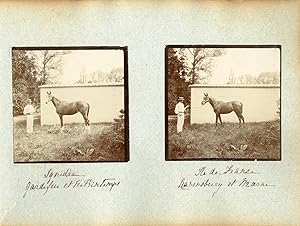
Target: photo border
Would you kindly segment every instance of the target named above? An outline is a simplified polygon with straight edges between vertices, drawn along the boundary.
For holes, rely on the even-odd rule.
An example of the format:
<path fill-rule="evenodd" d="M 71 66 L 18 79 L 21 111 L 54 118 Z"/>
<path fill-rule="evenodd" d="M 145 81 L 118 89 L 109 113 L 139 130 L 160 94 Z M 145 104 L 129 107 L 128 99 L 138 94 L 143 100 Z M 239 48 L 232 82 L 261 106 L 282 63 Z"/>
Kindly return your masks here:
<path fill-rule="evenodd" d="M 124 113 L 125 119 L 125 161 L 117 161 L 113 160 L 101 161 L 97 160 L 93 161 L 89 161 L 85 160 L 81 161 L 78 160 L 74 161 L 39 161 L 19 162 L 15 162 L 14 157 L 14 135 L 12 139 L 13 140 L 12 147 L 12 160 L 13 164 L 43 164 L 54 163 L 58 164 L 63 163 L 63 164 L 68 163 L 66 164 L 79 163 L 127 163 L 130 161 L 129 138 L 129 94 L 128 73 L 128 46 L 16 46 L 11 48 L 11 66 L 12 64 L 12 51 L 15 50 L 123 50 L 124 58 L 124 107 L 125 115 Z M 11 70 L 11 78 L 13 78 L 12 72 L 12 67 Z M 12 104 L 13 102 L 13 94 L 11 97 Z M 13 122 L 13 112 L 11 116 Z M 12 90 L 13 88 L 13 79 L 12 80 Z M 12 123 L 13 127 L 15 123 Z M 14 132 L 14 127 L 13 129 L 13 134 Z"/>
<path fill-rule="evenodd" d="M 282 86 L 281 88 L 282 82 L 282 50 L 280 44 L 266 44 L 268 45 L 262 44 L 252 44 L 254 45 L 244 44 L 246 45 L 240 44 L 235 45 L 233 44 L 206 44 L 208 45 L 202 44 L 197 45 L 191 44 L 174 44 L 170 45 L 166 45 L 165 48 L 165 78 L 165 109 L 164 107 L 165 112 L 164 116 L 165 126 L 165 161 L 281 161 L 282 159 Z M 177 159 L 169 159 L 169 155 L 168 142 L 169 139 L 168 134 L 168 67 L 167 69 L 168 61 L 168 48 L 279 48 L 280 63 L 280 79 L 279 83 L 280 95 L 280 133 L 280 150 L 279 159 L 250 159 L 246 158 L 242 159 L 236 158 L 199 158 Z"/>

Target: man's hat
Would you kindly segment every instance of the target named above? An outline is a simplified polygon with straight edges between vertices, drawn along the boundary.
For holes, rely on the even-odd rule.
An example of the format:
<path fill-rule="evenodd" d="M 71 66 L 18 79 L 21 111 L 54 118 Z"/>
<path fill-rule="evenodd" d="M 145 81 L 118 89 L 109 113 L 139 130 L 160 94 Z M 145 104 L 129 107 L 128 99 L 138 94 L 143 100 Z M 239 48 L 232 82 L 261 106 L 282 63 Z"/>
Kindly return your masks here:
<path fill-rule="evenodd" d="M 178 100 L 179 101 L 183 101 L 185 99 L 183 97 L 179 97 Z"/>

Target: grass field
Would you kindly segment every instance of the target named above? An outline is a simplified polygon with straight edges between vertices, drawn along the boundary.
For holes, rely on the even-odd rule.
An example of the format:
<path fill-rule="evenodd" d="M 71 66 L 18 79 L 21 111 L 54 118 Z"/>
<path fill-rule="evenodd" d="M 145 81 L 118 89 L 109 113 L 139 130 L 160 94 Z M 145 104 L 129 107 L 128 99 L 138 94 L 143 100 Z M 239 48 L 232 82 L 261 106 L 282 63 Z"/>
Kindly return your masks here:
<path fill-rule="evenodd" d="M 40 121 L 39 117 L 35 117 L 34 124 L 34 134 L 26 134 L 26 118 L 22 116 L 14 118 L 14 162 L 29 162 L 52 161 L 125 161 L 126 159 L 124 137 L 124 133 L 120 134 L 116 132 L 113 123 L 103 123 L 91 124 L 91 130 L 90 134 L 84 130 L 84 123 L 74 124 L 66 124 L 64 133 L 60 133 L 60 129 L 59 125 L 44 126 L 40 127 Z"/>
<path fill-rule="evenodd" d="M 168 160 L 183 159 L 251 159 L 280 160 L 280 120 L 255 123 L 246 123 L 239 128 L 238 123 L 224 123 L 223 126 L 220 125 L 216 128 L 214 124 L 199 124 L 189 125 L 186 123 L 181 134 L 176 134 L 176 120 L 169 120 L 168 127 Z"/>

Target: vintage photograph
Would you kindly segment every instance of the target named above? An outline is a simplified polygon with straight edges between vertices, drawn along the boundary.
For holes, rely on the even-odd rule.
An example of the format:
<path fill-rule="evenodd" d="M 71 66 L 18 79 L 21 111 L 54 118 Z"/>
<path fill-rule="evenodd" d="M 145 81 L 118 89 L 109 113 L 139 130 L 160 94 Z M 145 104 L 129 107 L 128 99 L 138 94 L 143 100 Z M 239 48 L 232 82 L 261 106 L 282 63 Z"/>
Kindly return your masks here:
<path fill-rule="evenodd" d="M 191 45 L 173 45 L 165 47 L 165 75 L 166 81 L 165 94 L 166 98 L 165 109 L 166 160 L 281 160 L 280 98 L 281 94 L 280 82 L 281 76 L 281 45 L 250 45 L 232 46 L 224 45 L 217 46 L 203 45 L 199 46 Z"/>
<path fill-rule="evenodd" d="M 40 162 L 125 162 L 129 160 L 128 113 L 128 82 L 127 47 L 13 47 L 12 51 L 13 127 L 13 158 L 15 163 Z"/>

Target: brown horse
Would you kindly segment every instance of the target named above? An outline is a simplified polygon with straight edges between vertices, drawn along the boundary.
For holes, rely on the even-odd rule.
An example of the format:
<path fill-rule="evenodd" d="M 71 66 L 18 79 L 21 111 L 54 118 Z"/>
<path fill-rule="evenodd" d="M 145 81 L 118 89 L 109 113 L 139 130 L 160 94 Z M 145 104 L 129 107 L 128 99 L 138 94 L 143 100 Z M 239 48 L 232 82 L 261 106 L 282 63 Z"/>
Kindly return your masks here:
<path fill-rule="evenodd" d="M 70 103 L 65 101 L 61 101 L 57 98 L 51 95 L 51 91 L 47 91 L 47 99 L 46 104 L 51 101 L 56 109 L 56 113 L 59 115 L 61 126 L 61 131 L 62 133 L 64 128 L 63 125 L 63 115 L 72 115 L 78 113 L 76 112 L 80 112 L 82 115 L 85 122 L 86 129 L 89 131 L 90 131 L 89 125 L 89 121 L 88 116 L 90 107 L 88 103 L 81 101 L 72 102 Z"/>
<path fill-rule="evenodd" d="M 237 101 L 224 102 L 215 100 L 213 97 L 209 97 L 207 93 L 204 93 L 203 102 L 202 100 L 202 105 L 206 104 L 208 102 L 210 103 L 216 115 L 216 125 L 217 127 L 217 122 L 219 118 L 221 125 L 222 123 L 221 116 L 219 115 L 223 114 L 227 114 L 232 112 L 233 111 L 235 112 L 239 120 L 239 126 L 241 126 L 241 122 L 242 120 L 244 124 L 244 118 L 242 114 L 243 106 L 243 105 L 241 102 Z"/>

